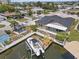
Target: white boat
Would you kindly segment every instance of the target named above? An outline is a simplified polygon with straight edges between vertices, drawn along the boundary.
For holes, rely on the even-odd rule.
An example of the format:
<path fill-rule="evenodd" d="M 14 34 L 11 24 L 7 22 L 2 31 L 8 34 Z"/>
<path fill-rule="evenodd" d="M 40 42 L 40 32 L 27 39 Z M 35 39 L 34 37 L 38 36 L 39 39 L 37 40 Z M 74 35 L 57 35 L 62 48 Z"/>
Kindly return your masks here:
<path fill-rule="evenodd" d="M 33 51 L 37 56 L 40 56 L 42 52 L 43 54 L 44 52 L 44 50 L 38 40 L 32 38 L 28 38 L 27 41 L 27 42 Z"/>

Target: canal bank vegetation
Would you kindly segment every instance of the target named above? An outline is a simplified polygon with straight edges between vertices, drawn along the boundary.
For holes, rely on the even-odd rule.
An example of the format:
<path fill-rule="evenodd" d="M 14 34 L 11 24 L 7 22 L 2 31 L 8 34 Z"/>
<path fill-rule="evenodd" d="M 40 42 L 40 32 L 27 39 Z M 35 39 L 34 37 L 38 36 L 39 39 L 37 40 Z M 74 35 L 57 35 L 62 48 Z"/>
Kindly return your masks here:
<path fill-rule="evenodd" d="M 58 32 L 56 36 L 56 40 L 57 39 L 61 41 L 64 41 L 68 36 L 68 34 L 64 32 Z"/>

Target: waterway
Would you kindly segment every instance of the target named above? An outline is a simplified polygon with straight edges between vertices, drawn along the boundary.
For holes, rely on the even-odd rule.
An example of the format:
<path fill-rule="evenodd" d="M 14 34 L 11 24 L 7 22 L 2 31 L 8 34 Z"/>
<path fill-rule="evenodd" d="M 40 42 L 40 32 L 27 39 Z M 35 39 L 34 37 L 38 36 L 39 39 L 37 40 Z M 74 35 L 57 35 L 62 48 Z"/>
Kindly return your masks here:
<path fill-rule="evenodd" d="M 46 50 L 43 56 L 42 55 L 38 57 L 35 55 L 31 58 L 33 59 L 74 59 L 74 58 L 69 52 L 59 45 L 58 45 L 54 43 L 52 43 Z M 30 59 L 30 52 L 26 46 L 27 45 L 23 42 L 11 48 L 0 54 L 0 59 Z"/>

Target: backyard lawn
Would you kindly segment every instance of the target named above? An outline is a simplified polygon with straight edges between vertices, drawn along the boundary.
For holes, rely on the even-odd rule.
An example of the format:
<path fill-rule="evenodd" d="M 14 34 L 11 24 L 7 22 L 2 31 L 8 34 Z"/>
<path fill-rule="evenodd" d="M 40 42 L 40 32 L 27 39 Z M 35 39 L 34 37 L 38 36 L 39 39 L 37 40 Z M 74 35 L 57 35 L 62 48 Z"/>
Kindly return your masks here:
<path fill-rule="evenodd" d="M 79 21 L 78 20 L 74 22 L 70 29 L 70 33 L 68 41 L 79 41 L 79 32 L 78 31 L 74 29 L 76 25 L 77 25 Z"/>
<path fill-rule="evenodd" d="M 70 33 L 66 35 L 65 34 L 67 33 L 63 32 L 65 33 L 62 32 L 59 32 L 57 36 L 55 37 L 61 41 L 65 41 L 63 40 L 67 38 L 67 41 L 79 41 L 79 33 L 75 28 L 79 21 L 77 20 L 75 21 L 74 21 L 69 30 L 70 30 Z"/>
<path fill-rule="evenodd" d="M 74 13 L 78 13 L 79 11 L 79 10 L 75 9 L 71 9 L 73 10 L 69 10 L 66 12 Z"/>
<path fill-rule="evenodd" d="M 25 22 L 29 19 L 20 18 L 22 19 L 17 19 L 18 21 L 23 22 Z"/>
<path fill-rule="evenodd" d="M 77 30 L 73 30 L 72 32 L 71 30 L 68 41 L 79 41 L 79 32 Z"/>

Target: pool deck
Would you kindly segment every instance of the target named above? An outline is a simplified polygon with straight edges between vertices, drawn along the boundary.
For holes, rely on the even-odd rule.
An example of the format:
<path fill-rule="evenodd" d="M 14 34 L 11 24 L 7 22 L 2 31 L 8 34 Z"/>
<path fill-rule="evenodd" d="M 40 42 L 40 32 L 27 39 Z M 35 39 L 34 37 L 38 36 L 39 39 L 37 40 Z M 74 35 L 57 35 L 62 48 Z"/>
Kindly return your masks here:
<path fill-rule="evenodd" d="M 27 38 L 35 33 L 34 31 L 33 33 L 29 33 L 21 38 L 17 40 L 6 46 L 1 49 L 0 52 L 1 53 L 15 45 L 21 42 Z"/>
<path fill-rule="evenodd" d="M 63 47 L 70 52 L 76 59 L 79 59 L 79 42 L 77 41 L 73 41 L 71 42 L 67 42 L 65 46 Z"/>

